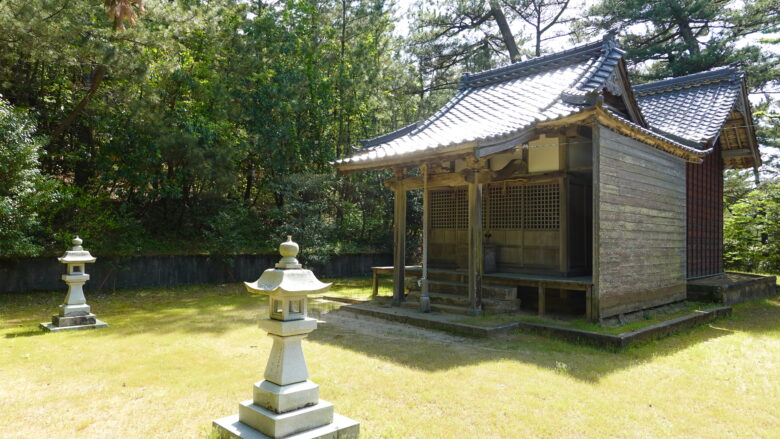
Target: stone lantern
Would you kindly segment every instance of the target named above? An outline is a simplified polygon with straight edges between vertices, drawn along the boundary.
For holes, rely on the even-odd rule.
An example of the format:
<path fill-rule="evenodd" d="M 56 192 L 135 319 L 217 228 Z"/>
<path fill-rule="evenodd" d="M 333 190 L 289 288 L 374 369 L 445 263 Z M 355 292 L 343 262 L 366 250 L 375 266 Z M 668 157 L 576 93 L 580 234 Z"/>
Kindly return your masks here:
<path fill-rule="evenodd" d="M 75 329 L 90 329 L 109 326 L 105 323 L 97 319 L 86 302 L 82 286 L 91 278 L 85 271 L 86 263 L 95 263 L 96 259 L 82 247 L 83 241 L 77 236 L 72 241 L 73 247 L 57 260 L 66 265 L 66 274 L 62 276 L 62 280 L 68 285 L 68 292 L 58 314 L 53 316 L 51 323 L 40 323 L 43 329 L 49 331 L 55 331 Z"/>
<path fill-rule="evenodd" d="M 219 439 L 238 438 L 286 438 L 291 439 L 338 438 L 358 438 L 360 423 L 335 413 L 332 404 L 319 398 L 319 386 L 308 379 L 308 373 L 301 344 L 302 338 L 317 328 L 317 320 L 307 316 L 307 295 L 325 292 L 331 284 L 320 282 L 310 270 L 303 269 L 296 257 L 300 247 L 288 236 L 287 241 L 280 245 L 279 250 L 282 257 L 274 268 L 265 270 L 259 279 L 252 283 L 244 282 L 248 292 L 269 295 L 269 316 L 260 321 L 260 327 L 266 331 L 274 341 L 262 381 L 254 384 L 253 399 L 239 403 L 239 414 L 222 418 L 214 421 L 214 431 Z"/>

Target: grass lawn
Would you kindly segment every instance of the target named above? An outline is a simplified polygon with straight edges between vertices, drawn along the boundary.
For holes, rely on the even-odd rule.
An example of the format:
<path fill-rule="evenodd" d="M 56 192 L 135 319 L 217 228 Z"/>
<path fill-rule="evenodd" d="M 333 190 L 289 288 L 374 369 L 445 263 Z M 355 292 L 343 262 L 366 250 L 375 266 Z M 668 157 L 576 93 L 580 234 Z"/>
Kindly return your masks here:
<path fill-rule="evenodd" d="M 317 313 L 326 322 L 303 343 L 312 380 L 320 384 L 322 397 L 335 404 L 336 411 L 361 422 L 362 438 L 734 438 L 780 438 L 780 298 L 735 306 L 734 317 L 669 338 L 615 353 L 520 333 L 496 340 L 474 340 L 378 321 L 320 307 Z M 121 291 L 110 295 L 87 294 L 96 315 L 112 325 L 106 329 L 45 334 L 36 329 L 39 322 L 48 321 L 65 294 L 61 292 L 0 296 L 0 438 L 208 438 L 212 419 L 236 413 L 239 401 L 251 398 L 252 383 L 261 379 L 271 342 L 255 325 L 265 303 L 236 284 Z M 336 281 L 336 294 L 367 294 L 370 279 Z"/>

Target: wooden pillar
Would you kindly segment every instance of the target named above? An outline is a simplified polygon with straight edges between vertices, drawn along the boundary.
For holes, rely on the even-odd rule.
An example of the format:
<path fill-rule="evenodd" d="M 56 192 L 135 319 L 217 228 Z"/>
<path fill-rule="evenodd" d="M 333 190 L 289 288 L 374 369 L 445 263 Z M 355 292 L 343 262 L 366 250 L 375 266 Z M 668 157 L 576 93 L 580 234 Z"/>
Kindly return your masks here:
<path fill-rule="evenodd" d="M 569 234 L 568 207 L 569 209 L 568 183 L 566 175 L 559 180 L 559 268 L 561 276 L 568 276 L 570 259 L 569 256 Z"/>
<path fill-rule="evenodd" d="M 394 267 L 393 274 L 393 293 L 392 306 L 399 306 L 404 301 L 405 261 L 405 245 L 406 223 L 406 213 L 407 197 L 406 191 L 400 184 L 394 191 L 394 254 L 393 263 Z"/>
<path fill-rule="evenodd" d="M 468 210 L 469 214 L 468 235 L 469 239 L 468 246 L 468 257 L 469 267 L 468 278 L 469 282 L 468 287 L 469 300 L 470 306 L 469 313 L 473 315 L 482 315 L 482 300 L 481 281 L 484 271 L 483 231 L 482 222 L 482 184 L 477 183 L 476 178 L 472 178 L 468 186 Z"/>
<path fill-rule="evenodd" d="M 421 282 L 420 311 L 424 313 L 431 312 L 428 277 L 428 257 L 429 235 L 430 201 L 428 186 L 428 172 L 429 168 L 427 164 L 422 165 L 423 189 L 423 233 L 422 277 Z"/>
<path fill-rule="evenodd" d="M 600 302 L 599 298 L 600 290 L 599 286 L 600 282 L 600 236 L 601 232 L 600 223 L 600 145 L 600 126 L 594 118 L 592 128 L 592 152 L 593 156 L 592 161 L 592 218 L 592 280 L 593 284 L 590 290 L 590 320 L 594 322 L 600 320 Z"/>
<path fill-rule="evenodd" d="M 593 305 L 592 296 L 593 294 L 592 285 L 587 285 L 585 293 L 586 317 L 587 321 L 593 321 Z"/>

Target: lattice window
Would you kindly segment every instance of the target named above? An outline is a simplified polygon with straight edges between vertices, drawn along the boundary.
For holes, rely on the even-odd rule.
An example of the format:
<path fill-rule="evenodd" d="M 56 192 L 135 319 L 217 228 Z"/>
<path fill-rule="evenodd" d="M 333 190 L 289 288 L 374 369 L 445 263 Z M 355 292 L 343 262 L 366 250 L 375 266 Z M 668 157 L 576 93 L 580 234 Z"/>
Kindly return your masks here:
<path fill-rule="evenodd" d="M 530 185 L 525 187 L 524 220 L 524 228 L 527 230 L 554 230 L 559 228 L 559 188 L 558 184 L 552 183 L 553 184 Z"/>
<path fill-rule="evenodd" d="M 504 229 L 525 230 L 555 230 L 559 228 L 559 187 L 557 183 L 529 185 L 517 182 L 491 183 L 483 195 L 483 218 L 484 228 L 496 230 Z"/>
<path fill-rule="evenodd" d="M 488 184 L 483 194 L 482 212 L 484 228 L 490 230 L 508 229 L 521 230 L 556 230 L 560 228 L 559 208 L 560 196 L 558 183 L 538 184 L 526 184 L 514 182 Z M 466 187 L 430 190 L 431 229 L 466 229 L 468 225 L 468 195 Z"/>
<path fill-rule="evenodd" d="M 522 229 L 523 186 L 516 184 L 508 183 L 490 184 L 487 191 L 483 195 L 483 220 L 486 229 Z"/>
<path fill-rule="evenodd" d="M 437 190 L 430 190 L 431 228 L 436 229 L 464 229 L 468 227 L 468 210 L 467 189 L 462 187 Z"/>

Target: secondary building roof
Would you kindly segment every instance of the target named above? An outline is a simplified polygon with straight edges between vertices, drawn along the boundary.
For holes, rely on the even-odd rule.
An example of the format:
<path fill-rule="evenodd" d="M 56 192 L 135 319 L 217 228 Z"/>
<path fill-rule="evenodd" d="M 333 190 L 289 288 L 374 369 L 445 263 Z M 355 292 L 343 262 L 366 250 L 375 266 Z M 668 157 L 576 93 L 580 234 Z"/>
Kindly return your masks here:
<path fill-rule="evenodd" d="M 757 152 L 744 82 L 744 74 L 734 67 L 728 66 L 690 75 L 634 86 L 634 95 L 646 120 L 652 128 L 666 134 L 692 143 L 701 149 L 711 148 L 720 138 L 723 150 L 743 150 L 743 158 L 751 162 L 747 166 L 753 166 L 753 159 L 759 159 Z M 727 160 L 736 158 L 736 154 L 725 154 Z"/>

